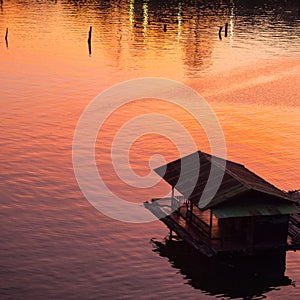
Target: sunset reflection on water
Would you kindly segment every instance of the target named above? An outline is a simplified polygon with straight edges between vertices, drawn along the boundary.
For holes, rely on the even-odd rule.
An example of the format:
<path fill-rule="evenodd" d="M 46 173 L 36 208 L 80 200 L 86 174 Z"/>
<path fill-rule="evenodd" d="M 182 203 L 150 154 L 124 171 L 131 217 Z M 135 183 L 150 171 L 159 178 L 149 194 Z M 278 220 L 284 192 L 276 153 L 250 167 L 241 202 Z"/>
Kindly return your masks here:
<path fill-rule="evenodd" d="M 82 195 L 73 172 L 72 159 L 72 141 L 78 119 L 91 100 L 106 89 L 125 80 L 148 76 L 173 79 L 190 86 L 203 96 L 218 117 L 226 140 L 227 158 L 240 163 L 283 190 L 299 189 L 300 102 L 299 85 L 300 80 L 299 5 L 296 1 L 267 1 L 263 4 L 253 4 L 248 1 L 155 1 L 148 0 L 92 1 L 30 1 L 4 0 L 0 10 L 0 37 L 9 28 L 7 48 L 4 38 L 0 38 L 1 136 L 0 142 L 1 182 L 1 242 L 0 295 L 12 295 L 14 299 L 28 298 L 37 299 L 47 295 L 60 298 L 86 298 L 92 294 L 99 298 L 120 299 L 124 294 L 130 298 L 147 299 L 149 295 L 161 295 L 170 300 L 178 292 L 190 299 L 211 297 L 185 284 L 186 280 L 164 260 L 153 253 L 149 243 L 151 237 L 161 238 L 168 231 L 158 223 L 137 226 L 112 220 L 95 210 Z M 133 193 L 114 176 L 110 158 L 110 146 L 117 129 L 132 117 L 143 113 L 158 112 L 175 118 L 193 135 L 200 150 L 210 152 L 210 145 L 204 132 L 189 115 L 157 99 L 146 99 L 121 108 L 109 118 L 99 134 L 96 145 L 96 162 L 108 185 L 129 201 L 142 202 L 170 191 L 168 186 L 162 183 L 153 189 Z M 152 134 L 147 134 L 131 142 L 130 161 L 133 171 L 142 176 L 152 171 L 149 161 L 153 154 L 162 153 L 166 161 L 173 161 L 179 154 L 171 140 Z M 296 282 L 300 282 L 299 253 L 288 253 L 286 275 Z M 292 300 L 299 298 L 299 290 L 290 285 L 267 293 L 271 297 L 280 299 L 288 293 Z M 93 27 L 91 56 L 89 54 L 87 41 L 89 26 Z M 228 37 L 224 36 L 224 24 L 228 22 Z M 189 147 L 182 136 L 182 143 L 189 154 Z M 222 39 L 218 36 L 219 26 L 223 26 Z M 168 123 L 161 123 L 167 129 Z"/>

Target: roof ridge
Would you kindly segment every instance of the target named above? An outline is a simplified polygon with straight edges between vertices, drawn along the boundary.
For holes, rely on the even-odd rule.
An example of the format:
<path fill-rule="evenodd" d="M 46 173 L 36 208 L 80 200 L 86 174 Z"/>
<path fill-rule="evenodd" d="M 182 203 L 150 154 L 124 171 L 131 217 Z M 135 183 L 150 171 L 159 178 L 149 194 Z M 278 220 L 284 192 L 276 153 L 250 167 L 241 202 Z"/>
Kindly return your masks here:
<path fill-rule="evenodd" d="M 253 187 L 241 179 L 240 177 L 230 170 L 225 166 L 224 170 L 232 177 L 235 179 L 244 186 L 250 190 L 251 189 L 253 189 Z M 212 164 L 211 158 L 212 156 L 208 154 L 202 152 L 206 157 Z M 227 164 L 228 159 L 222 159 L 226 162 L 224 163 Z M 243 167 L 248 170 L 244 165 L 240 164 L 237 165 L 241 165 Z M 219 169 L 221 167 L 217 162 L 216 165 L 218 165 Z M 219 157 L 213 156 L 217 158 Z"/>
<path fill-rule="evenodd" d="M 223 160 L 227 162 L 229 162 L 236 165 L 243 166 L 244 168 L 244 165 L 240 163 L 227 159 L 227 158 L 225 159 L 221 157 L 216 156 L 205 152 L 203 152 L 199 150 L 196 152 L 201 152 L 203 154 L 210 157 L 214 157 L 218 159 Z"/>

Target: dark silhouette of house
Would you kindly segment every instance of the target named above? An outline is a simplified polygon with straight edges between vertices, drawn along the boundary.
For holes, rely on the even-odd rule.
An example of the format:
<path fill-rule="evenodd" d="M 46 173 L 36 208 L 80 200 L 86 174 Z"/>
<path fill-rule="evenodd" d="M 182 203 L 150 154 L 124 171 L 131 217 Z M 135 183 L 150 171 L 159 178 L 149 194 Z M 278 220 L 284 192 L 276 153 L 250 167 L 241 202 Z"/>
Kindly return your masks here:
<path fill-rule="evenodd" d="M 290 215 L 299 212 L 295 202 L 289 194 L 277 188 L 249 170 L 240 164 L 212 156 L 199 151 L 155 169 L 155 172 L 172 186 L 172 194 L 171 198 L 154 199 L 150 202 L 146 202 L 145 206 L 170 228 L 170 236 L 174 232 L 181 238 L 186 241 L 199 251 L 209 256 L 233 252 L 239 252 L 245 254 L 254 254 L 260 251 L 277 250 L 283 251 L 300 249 L 300 243 L 289 237 L 289 227 Z M 182 195 L 174 197 L 174 188 Z M 214 169 L 215 176 L 210 179 L 210 173 Z M 210 197 L 210 191 L 216 190 L 214 195 Z"/>

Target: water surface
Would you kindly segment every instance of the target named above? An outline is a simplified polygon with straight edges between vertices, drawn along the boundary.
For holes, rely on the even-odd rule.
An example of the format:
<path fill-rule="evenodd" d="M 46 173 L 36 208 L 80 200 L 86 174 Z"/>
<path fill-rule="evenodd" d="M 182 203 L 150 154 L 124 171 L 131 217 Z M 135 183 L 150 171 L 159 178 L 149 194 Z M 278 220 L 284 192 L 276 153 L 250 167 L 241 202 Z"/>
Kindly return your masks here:
<path fill-rule="evenodd" d="M 0 37 L 0 54 L 1 148 L 0 230 L 1 234 L 0 289 L 1 299 L 155 299 L 159 298 L 214 299 L 216 295 L 202 284 L 193 285 L 182 269 L 164 256 L 159 256 L 151 239 L 161 241 L 168 231 L 159 221 L 146 224 L 127 224 L 108 218 L 93 208 L 81 193 L 73 172 L 72 159 L 72 139 L 77 122 L 86 105 L 103 90 L 124 80 L 147 76 L 163 77 L 180 81 L 192 87 L 204 96 L 215 112 L 223 129 L 226 141 L 228 158 L 243 164 L 283 190 L 300 188 L 299 120 L 300 106 L 299 84 L 300 80 L 299 5 L 297 1 L 194 1 L 91 1 L 2 0 L 0 12 L 0 36 L 9 28 L 8 43 Z M 168 191 L 167 186 L 132 194 L 131 190 L 119 185 L 119 179 L 110 174 L 110 142 L 122 123 L 141 113 L 157 112 L 174 115 L 193 135 L 200 150 L 211 151 L 204 132 L 187 116 L 160 103 L 154 103 L 149 100 L 126 107 L 110 119 L 97 141 L 96 158 L 100 170 L 105 170 L 107 184 L 130 201 L 142 202 Z M 160 152 L 168 161 L 178 157 L 176 149 L 168 140 L 149 135 L 138 140 L 133 146 L 131 160 L 133 169 L 142 176 L 151 171 L 149 160 L 153 153 Z M 289 280 L 265 287 L 255 292 L 257 297 L 299 299 L 299 253 L 288 252 L 285 275 Z M 217 296 L 225 298 L 242 297 L 229 293 L 224 289 L 217 289 Z M 93 29 L 91 54 L 88 49 L 87 37 L 90 25 Z M 182 136 L 182 146 L 188 154 L 191 148 Z M 224 36 L 224 24 L 228 22 L 228 36 Z M 218 36 L 219 26 L 223 26 L 222 39 Z M 131 131 L 127 135 L 134 140 L 135 132 Z M 162 122 L 161 126 L 167 129 L 170 124 Z M 200 273 L 206 269 L 199 264 Z"/>

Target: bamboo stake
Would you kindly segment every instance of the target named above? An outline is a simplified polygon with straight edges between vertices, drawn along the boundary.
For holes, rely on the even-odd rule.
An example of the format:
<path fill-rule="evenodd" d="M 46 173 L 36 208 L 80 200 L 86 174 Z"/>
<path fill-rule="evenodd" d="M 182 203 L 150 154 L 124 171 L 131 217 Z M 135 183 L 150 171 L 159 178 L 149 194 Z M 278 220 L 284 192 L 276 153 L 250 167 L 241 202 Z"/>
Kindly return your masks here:
<path fill-rule="evenodd" d="M 8 28 L 6 28 L 6 32 L 5 37 L 6 46 L 8 49 Z"/>
<path fill-rule="evenodd" d="M 92 32 L 92 26 L 90 26 L 88 37 L 88 43 L 89 55 L 91 55 L 92 51 L 91 46 Z"/>
<path fill-rule="evenodd" d="M 220 26 L 219 31 L 219 37 L 220 41 L 222 38 L 221 33 L 223 28 L 224 27 Z"/>
<path fill-rule="evenodd" d="M 225 26 L 225 37 L 227 37 L 228 29 L 228 23 L 226 23 Z"/>

